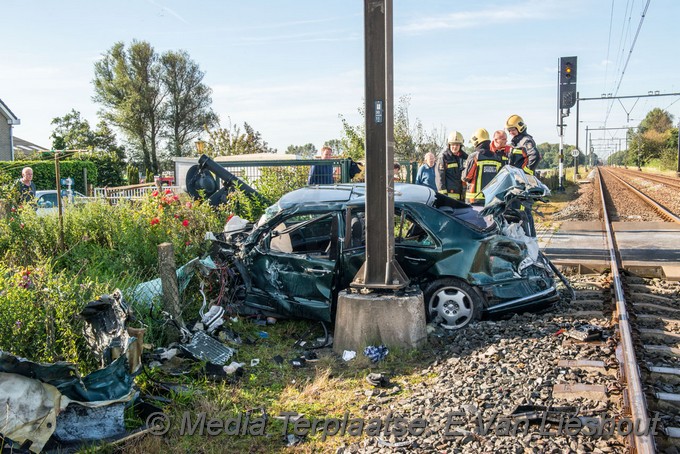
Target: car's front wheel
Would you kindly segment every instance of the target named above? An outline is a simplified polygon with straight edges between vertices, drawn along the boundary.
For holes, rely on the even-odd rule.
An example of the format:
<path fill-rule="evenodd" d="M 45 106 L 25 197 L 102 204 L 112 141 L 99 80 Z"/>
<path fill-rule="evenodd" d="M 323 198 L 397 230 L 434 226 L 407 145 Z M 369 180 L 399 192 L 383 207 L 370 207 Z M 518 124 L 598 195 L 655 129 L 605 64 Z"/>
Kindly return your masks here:
<path fill-rule="evenodd" d="M 435 281 L 425 288 L 424 296 L 428 321 L 439 324 L 446 329 L 460 329 L 481 318 L 483 306 L 483 299 L 481 295 L 466 283 L 456 279 L 447 278 Z"/>

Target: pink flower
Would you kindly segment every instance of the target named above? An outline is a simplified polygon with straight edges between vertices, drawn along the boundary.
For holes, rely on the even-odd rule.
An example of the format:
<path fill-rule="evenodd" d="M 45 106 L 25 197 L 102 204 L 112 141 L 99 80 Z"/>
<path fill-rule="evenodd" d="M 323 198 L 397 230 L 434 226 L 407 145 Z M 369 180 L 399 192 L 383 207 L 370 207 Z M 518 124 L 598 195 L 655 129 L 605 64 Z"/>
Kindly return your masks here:
<path fill-rule="evenodd" d="M 25 225 L 23 224 L 25 223 L 21 223 L 20 225 L 21 226 L 19 227 L 23 229 Z"/>
<path fill-rule="evenodd" d="M 172 190 L 170 189 L 166 189 L 164 193 L 167 195 L 170 194 L 172 194 Z"/>
<path fill-rule="evenodd" d="M 159 194 L 160 193 L 156 190 L 154 190 L 151 195 L 154 197 L 157 197 Z"/>
<path fill-rule="evenodd" d="M 160 219 L 156 217 L 152 219 L 151 219 L 150 223 L 152 226 L 160 223 Z"/>
<path fill-rule="evenodd" d="M 190 241 L 186 241 L 185 244 L 185 246 L 189 246 L 190 245 Z"/>
<path fill-rule="evenodd" d="M 174 214 L 174 218 L 177 219 L 180 217 L 179 214 Z"/>
<path fill-rule="evenodd" d="M 191 209 L 192 207 L 192 203 L 190 202 L 186 202 L 186 206 L 185 204 L 186 208 L 187 208 Z"/>
<path fill-rule="evenodd" d="M 182 222 L 182 224 L 185 228 L 186 227 L 189 225 L 189 221 L 186 219 L 185 218 Z"/>

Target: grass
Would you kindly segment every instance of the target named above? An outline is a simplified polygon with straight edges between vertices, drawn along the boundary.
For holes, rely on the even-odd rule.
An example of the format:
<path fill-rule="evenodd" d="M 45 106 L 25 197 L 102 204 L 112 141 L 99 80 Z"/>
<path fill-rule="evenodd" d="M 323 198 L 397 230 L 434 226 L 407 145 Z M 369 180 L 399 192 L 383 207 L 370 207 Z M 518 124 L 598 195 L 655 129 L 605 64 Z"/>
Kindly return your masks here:
<path fill-rule="evenodd" d="M 355 360 L 345 362 L 328 348 L 315 350 L 319 359 L 305 363 L 305 367 L 296 368 L 289 362 L 304 352 L 295 346 L 297 339 L 319 323 L 304 321 L 280 321 L 274 325 L 260 326 L 247 319 L 239 318 L 237 322 L 231 322 L 230 328 L 244 339 L 255 339 L 254 344 L 241 344 L 233 360 L 245 364 L 243 376 L 237 380 L 214 381 L 194 369 L 184 377 L 169 377 L 155 369 L 151 375 L 153 380 L 142 375 L 137 379 L 141 388 L 148 392 L 154 391 L 154 381 L 182 382 L 190 386 L 190 390 L 172 395 L 170 401 L 163 410 L 173 422 L 173 429 L 164 437 L 149 435 L 131 441 L 122 448 L 126 452 L 289 452 L 327 452 L 336 449 L 345 443 L 355 442 L 359 438 L 349 435 L 324 437 L 322 432 L 306 436 L 303 444 L 287 448 L 287 439 L 284 435 L 284 415 L 294 413 L 309 421 L 333 418 L 362 418 L 366 406 L 376 391 L 364 378 L 371 372 L 387 373 L 395 387 L 392 392 L 400 392 L 407 384 L 411 385 L 437 379 L 431 375 L 421 373 L 435 358 L 431 346 L 415 351 L 401 350 L 391 351 L 385 360 L 375 365 L 359 351 Z M 188 416 L 194 420 L 203 412 L 207 419 L 216 418 L 222 424 L 230 418 L 236 418 L 244 423 L 246 414 L 250 414 L 251 420 L 266 413 L 268 417 L 263 434 L 228 435 L 221 431 L 219 435 L 180 435 L 179 430 L 180 421 Z M 140 420 L 130 416 L 132 427 L 142 425 Z M 273 360 L 279 355 L 285 360 L 280 364 Z M 259 331 L 266 331 L 268 338 L 259 337 Z M 259 364 L 250 367 L 252 359 L 259 359 Z M 287 432 L 293 430 L 291 421 Z"/>

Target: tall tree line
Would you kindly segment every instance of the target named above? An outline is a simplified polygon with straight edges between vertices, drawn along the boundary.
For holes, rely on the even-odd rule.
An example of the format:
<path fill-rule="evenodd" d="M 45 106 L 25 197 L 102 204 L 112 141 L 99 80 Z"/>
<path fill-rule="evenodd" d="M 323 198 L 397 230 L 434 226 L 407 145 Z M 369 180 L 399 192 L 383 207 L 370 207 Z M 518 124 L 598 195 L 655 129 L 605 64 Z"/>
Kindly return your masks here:
<path fill-rule="evenodd" d="M 103 106 L 100 112 L 103 119 L 120 129 L 130 144 L 131 158 L 140 160 L 145 169 L 160 173 L 161 141 L 165 139 L 167 156 L 185 156 L 191 153 L 193 142 L 203 130 L 219 124 L 217 115 L 211 110 L 212 90 L 202 82 L 205 74 L 185 51 L 169 51 L 159 56 L 148 42 L 134 40 L 128 48 L 121 42 L 114 44 L 95 65 L 93 82 L 95 93 L 93 100 Z"/>

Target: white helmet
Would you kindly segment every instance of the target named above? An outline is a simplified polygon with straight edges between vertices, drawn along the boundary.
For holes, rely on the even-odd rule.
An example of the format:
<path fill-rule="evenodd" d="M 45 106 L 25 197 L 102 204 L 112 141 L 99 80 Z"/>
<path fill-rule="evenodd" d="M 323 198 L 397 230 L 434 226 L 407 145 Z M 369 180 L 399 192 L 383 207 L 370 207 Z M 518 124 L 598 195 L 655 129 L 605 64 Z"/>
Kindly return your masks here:
<path fill-rule="evenodd" d="M 448 143 L 448 144 L 457 143 L 462 145 L 465 142 L 461 133 L 457 131 L 454 131 L 449 134 Z"/>

